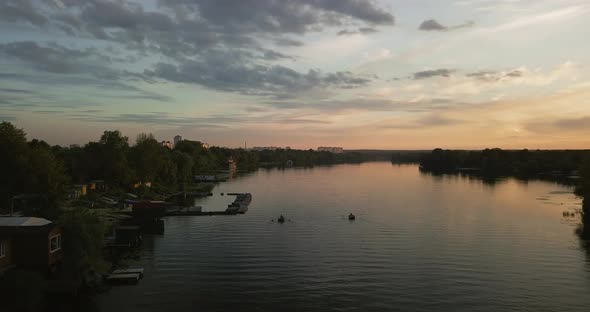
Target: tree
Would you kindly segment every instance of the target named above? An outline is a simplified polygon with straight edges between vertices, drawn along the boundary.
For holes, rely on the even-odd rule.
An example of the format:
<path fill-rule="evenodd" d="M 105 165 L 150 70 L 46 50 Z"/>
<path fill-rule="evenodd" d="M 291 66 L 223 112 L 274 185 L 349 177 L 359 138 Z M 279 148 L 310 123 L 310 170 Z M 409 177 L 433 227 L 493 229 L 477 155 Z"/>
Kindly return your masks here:
<path fill-rule="evenodd" d="M 86 145 L 85 150 L 88 163 L 96 169 L 91 176 L 94 178 L 102 178 L 107 183 L 112 186 L 127 187 L 132 183 L 132 178 L 133 174 L 128 163 L 127 154 L 129 149 L 128 138 L 124 136 L 117 130 L 113 131 L 105 131 L 97 143 L 90 143 Z"/>
<path fill-rule="evenodd" d="M 102 254 L 103 240 L 106 228 L 103 222 L 99 216 L 91 210 L 83 208 L 79 208 L 64 212 L 57 223 L 64 228 L 64 267 L 69 269 L 69 272 L 77 276 L 81 273 L 87 270 L 102 271 L 106 269 Z"/>
<path fill-rule="evenodd" d="M 53 220 L 58 214 L 58 207 L 63 197 L 68 180 L 62 164 L 55 156 L 50 146 L 43 141 L 34 140 L 27 144 L 24 131 L 7 122 L 1 122 L 0 127 L 0 149 L 5 152 L 0 153 L 0 169 L 2 173 L 0 177 L 0 208 L 9 209 L 17 195 L 26 195 L 30 197 L 42 198 L 42 203 L 36 203 L 39 209 L 31 210 L 25 210 L 25 214 L 45 217 Z"/>
<path fill-rule="evenodd" d="M 192 180 L 193 160 L 189 154 L 176 150 L 172 153 L 172 158 L 176 166 L 177 170 L 177 182 L 180 188 L 184 191 L 186 184 L 189 184 Z"/>
<path fill-rule="evenodd" d="M 29 149 L 26 140 L 26 135 L 23 130 L 17 128 L 9 122 L 1 122 L 0 127 L 0 170 L 3 174 L 0 174 L 0 208 L 6 210 L 10 209 L 12 198 L 16 195 L 21 193 L 26 189 L 28 177 L 27 166 L 29 155 Z"/>
<path fill-rule="evenodd" d="M 142 134 L 138 135 L 136 143 L 130 150 L 129 157 L 138 179 L 143 182 L 147 182 L 162 183 L 168 185 L 175 185 L 177 182 L 176 176 L 177 168 L 172 159 L 171 155 L 171 151 L 167 148 L 159 144 L 152 134 Z"/>
<path fill-rule="evenodd" d="M 147 134 L 143 133 L 138 135 L 135 145 L 130 150 L 129 155 L 129 159 L 138 179 L 143 182 L 154 182 L 157 174 L 158 169 L 161 165 L 162 157 L 162 147 L 153 136 L 152 134 Z"/>
<path fill-rule="evenodd" d="M 36 215 L 50 219 L 54 219 L 58 217 L 59 213 L 59 205 L 63 199 L 68 181 L 63 165 L 54 155 L 49 145 L 44 142 L 41 143 L 32 141 L 30 146 L 28 166 L 29 178 L 27 192 L 38 194 L 45 198 L 45 205 Z"/>

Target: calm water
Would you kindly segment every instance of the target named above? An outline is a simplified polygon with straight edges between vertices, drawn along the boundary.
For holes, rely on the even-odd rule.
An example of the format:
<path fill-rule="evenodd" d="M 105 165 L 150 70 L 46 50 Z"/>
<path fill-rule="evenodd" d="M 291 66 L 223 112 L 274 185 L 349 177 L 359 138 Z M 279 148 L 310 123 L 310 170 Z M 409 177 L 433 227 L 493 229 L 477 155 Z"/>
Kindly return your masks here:
<path fill-rule="evenodd" d="M 200 201 L 207 211 L 223 209 L 231 199 L 219 192 L 253 192 L 251 208 L 245 215 L 206 217 L 170 217 L 165 219 L 166 235 L 147 238 L 140 255 L 147 275 L 138 285 L 115 287 L 99 299 L 103 311 L 217 311 L 233 309 L 239 311 L 583 311 L 590 311 L 590 255 L 574 234 L 575 222 L 561 216 L 563 211 L 580 207 L 570 188 L 546 182 L 524 182 L 508 179 L 492 185 L 462 177 L 436 177 L 420 173 L 416 166 L 399 166 L 388 163 L 369 163 L 360 165 L 343 165 L 310 169 L 264 170 L 219 185 L 214 191 L 217 196 Z M 282 225 L 273 222 L 281 213 L 291 220 Z M 350 211 L 357 215 L 357 221 L 349 222 L 346 217 Z"/>

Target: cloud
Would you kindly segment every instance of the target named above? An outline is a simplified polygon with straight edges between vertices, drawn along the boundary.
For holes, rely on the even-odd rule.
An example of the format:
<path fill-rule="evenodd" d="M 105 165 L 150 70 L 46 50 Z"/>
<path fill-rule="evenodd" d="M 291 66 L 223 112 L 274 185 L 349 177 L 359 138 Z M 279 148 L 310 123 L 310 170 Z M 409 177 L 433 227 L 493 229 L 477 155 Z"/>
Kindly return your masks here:
<path fill-rule="evenodd" d="M 520 28 L 531 27 L 536 25 L 540 25 L 554 23 L 567 19 L 571 19 L 578 16 L 581 16 L 587 13 L 589 9 L 587 5 L 574 5 L 539 13 L 523 16 L 506 23 L 487 28 L 481 29 L 481 32 L 485 35 L 489 33 L 493 33 L 516 30 Z"/>
<path fill-rule="evenodd" d="M 565 118 L 550 120 L 536 120 L 530 121 L 525 124 L 525 128 L 530 131 L 540 133 L 562 133 L 563 131 L 570 132 L 590 131 L 590 116 L 581 116 L 583 117 Z"/>
<path fill-rule="evenodd" d="M 51 73 L 64 74 L 76 74 L 89 73 L 94 76 L 112 79 L 117 77 L 119 73 L 108 66 L 110 62 L 109 58 L 100 54 L 94 49 L 75 50 L 64 47 L 54 43 L 46 45 L 41 45 L 33 41 L 22 41 L 0 44 L 0 53 L 10 58 L 19 60 L 30 65 L 37 70 Z"/>
<path fill-rule="evenodd" d="M 434 30 L 439 31 L 447 30 L 447 27 L 442 25 L 435 20 L 433 19 L 429 19 L 431 20 L 427 20 L 423 21 L 419 27 L 420 30 L 430 31 Z"/>
<path fill-rule="evenodd" d="M 220 52 L 203 55 L 201 59 L 195 60 L 184 60 L 178 64 L 162 63 L 156 64 L 153 69 L 147 70 L 143 73 L 149 77 L 180 83 L 199 84 L 212 89 L 258 95 L 272 95 L 279 96 L 301 92 L 316 88 L 327 88 L 331 87 L 342 88 L 353 88 L 363 86 L 369 83 L 371 79 L 354 75 L 348 72 L 325 73 L 315 70 L 310 70 L 305 74 L 280 65 L 266 65 L 249 63 L 248 57 L 241 54 L 235 54 L 219 51 Z"/>
<path fill-rule="evenodd" d="M 0 88 L 0 92 L 9 93 L 26 94 L 30 94 L 34 93 L 33 91 L 29 90 L 22 89 L 6 88 Z"/>
<path fill-rule="evenodd" d="M 438 127 L 452 126 L 465 123 L 465 121 L 463 120 L 452 118 L 442 116 L 438 114 L 431 114 L 427 116 L 419 118 L 415 120 L 409 122 L 406 120 L 392 120 L 386 121 L 379 123 L 378 127 L 388 129 L 420 129 Z"/>
<path fill-rule="evenodd" d="M 14 121 L 16 118 L 14 116 L 10 115 L 0 115 L 0 122 L 3 121 Z"/>
<path fill-rule="evenodd" d="M 300 47 L 304 45 L 303 42 L 296 40 L 288 38 L 276 38 L 272 41 L 276 44 L 280 46 L 295 47 Z"/>
<path fill-rule="evenodd" d="M 364 34 L 362 35 L 370 34 L 378 32 L 378 30 L 374 28 L 368 27 L 362 27 L 356 30 L 347 30 L 347 29 L 339 31 L 337 34 L 339 36 L 347 35 L 351 35 Z"/>
<path fill-rule="evenodd" d="M 371 80 L 345 72 L 321 73 L 315 69 L 296 71 L 285 66 L 272 63 L 287 60 L 295 60 L 295 57 L 264 46 L 269 41 L 278 46 L 302 47 L 302 42 L 293 38 L 309 32 L 317 32 L 329 27 L 356 26 L 356 32 L 366 34 L 376 31 L 374 27 L 381 25 L 390 26 L 396 24 L 393 14 L 382 8 L 374 0 L 312 0 L 290 1 L 260 0 L 155 0 L 156 7 L 138 1 L 120 0 L 63 0 L 46 3 L 7 0 L 1 4 L 13 10 L 20 9 L 9 22 L 24 21 L 47 32 L 61 31 L 70 37 L 85 38 L 81 47 L 72 48 L 72 42 L 44 43 L 37 41 L 7 42 L 0 45 L 0 55 L 28 64 L 35 71 L 65 75 L 90 75 L 109 82 L 140 80 L 153 83 L 155 79 L 197 84 L 215 90 L 234 91 L 252 95 L 297 96 L 297 92 L 321 88 L 353 88 L 368 84 Z M 97 39 L 94 43 L 97 48 L 91 46 L 89 39 Z"/>
<path fill-rule="evenodd" d="M 496 83 L 497 82 L 518 85 L 543 86 L 548 85 L 557 81 L 576 81 L 578 72 L 583 66 L 568 61 L 561 64 L 548 71 L 544 71 L 539 68 L 532 70 L 524 66 L 502 70 L 483 70 L 467 73 L 465 76 L 480 82 Z"/>
<path fill-rule="evenodd" d="M 344 24 L 350 18 L 373 25 L 393 25 L 395 21 L 394 16 L 381 8 L 372 0 L 311 0 L 289 1 L 261 0 L 244 0 L 240 1 L 224 0 L 202 0 L 198 1 L 186 0 L 160 0 L 159 4 L 176 12 L 197 12 L 200 18 L 215 26 L 220 26 L 229 31 L 237 32 L 303 33 L 324 27 Z"/>
<path fill-rule="evenodd" d="M 413 78 L 414 80 L 423 79 L 440 76 L 441 77 L 448 77 L 455 71 L 452 69 L 438 69 L 434 70 L 429 70 L 417 72 L 413 74 Z"/>
<path fill-rule="evenodd" d="M 403 112 L 414 113 L 437 112 L 454 107 L 460 107 L 471 104 L 463 102 L 450 100 L 443 98 L 435 98 L 415 100 L 404 100 L 392 99 L 390 95 L 381 97 L 359 97 L 347 99 L 327 99 L 321 100 L 317 99 L 309 100 L 300 100 L 266 101 L 265 104 L 275 109 L 290 111 L 298 111 L 307 112 L 311 114 L 328 114 L 333 115 L 354 112 L 375 112 L 386 113 Z"/>
<path fill-rule="evenodd" d="M 295 60 L 295 57 L 281 53 L 280 52 L 268 49 L 262 49 L 263 53 L 262 55 L 262 59 L 269 61 L 273 61 L 280 60 L 284 59 Z"/>
<path fill-rule="evenodd" d="M 464 28 L 472 27 L 476 24 L 472 21 L 468 21 L 462 24 L 457 25 L 449 27 L 443 25 L 434 19 L 430 19 L 422 22 L 419 26 L 419 30 L 426 31 L 447 31 L 459 29 Z"/>
<path fill-rule="evenodd" d="M 330 124 L 329 121 L 310 118 L 303 118 L 300 116 L 292 116 L 281 114 L 267 114 L 255 116 L 244 114 L 213 114 L 201 116 L 188 116 L 163 112 L 131 113 L 104 115 L 98 115 L 95 113 L 85 113 L 81 111 L 65 115 L 71 119 L 90 122 L 109 123 L 131 123 L 149 126 L 154 125 L 183 126 L 189 126 L 199 128 L 224 128 L 246 124 L 278 124 L 301 125 Z M 43 113 L 50 114 L 55 111 L 39 111 L 39 113 Z"/>
<path fill-rule="evenodd" d="M 31 24 L 37 26 L 45 26 L 48 22 L 48 18 L 39 12 L 38 8 L 35 8 L 30 0 L 3 0 L 0 4 L 0 19 L 4 22 L 19 22 L 23 21 Z"/>

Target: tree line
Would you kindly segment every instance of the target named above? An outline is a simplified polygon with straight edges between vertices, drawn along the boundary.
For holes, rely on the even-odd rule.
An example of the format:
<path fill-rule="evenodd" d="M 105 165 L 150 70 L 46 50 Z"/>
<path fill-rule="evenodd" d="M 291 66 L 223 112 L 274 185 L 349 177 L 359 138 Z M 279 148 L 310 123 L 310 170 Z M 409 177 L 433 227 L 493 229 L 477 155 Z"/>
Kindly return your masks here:
<path fill-rule="evenodd" d="M 437 148 L 430 153 L 422 155 L 420 165 L 423 170 L 435 172 L 453 172 L 461 170 L 469 170 L 476 171 L 485 176 L 501 176 L 532 177 L 547 174 L 567 174 L 577 171 L 580 167 L 583 161 L 590 156 L 590 150 L 504 150 L 496 148 L 479 151 L 447 150 Z"/>
<path fill-rule="evenodd" d="M 323 151 L 288 149 L 265 150 L 261 151 L 218 147 L 206 148 L 201 142 L 186 140 L 181 141 L 172 148 L 164 147 L 151 133 L 140 133 L 133 143 L 118 130 L 104 131 L 97 141 L 91 141 L 83 145 L 59 146 L 51 146 L 47 142 L 35 139 L 27 141 L 26 133 L 9 122 L 1 122 L 0 127 L 0 147 L 4 152 L 0 154 L 0 164 L 3 168 L 3 174 L 0 178 L 0 210 L 7 211 L 20 194 L 38 194 L 43 202 L 43 211 L 27 213 L 53 219 L 58 216 L 58 208 L 69 186 L 88 182 L 94 180 L 102 180 L 111 191 L 129 192 L 133 190 L 133 185 L 149 182 L 161 189 L 172 192 L 184 189 L 192 184 L 194 175 L 211 175 L 222 169 L 228 169 L 228 159 L 233 159 L 241 170 L 253 170 L 261 166 L 296 166 L 305 167 L 341 163 L 358 163 L 368 160 L 372 160 L 370 156 L 354 152 L 337 154 Z"/>

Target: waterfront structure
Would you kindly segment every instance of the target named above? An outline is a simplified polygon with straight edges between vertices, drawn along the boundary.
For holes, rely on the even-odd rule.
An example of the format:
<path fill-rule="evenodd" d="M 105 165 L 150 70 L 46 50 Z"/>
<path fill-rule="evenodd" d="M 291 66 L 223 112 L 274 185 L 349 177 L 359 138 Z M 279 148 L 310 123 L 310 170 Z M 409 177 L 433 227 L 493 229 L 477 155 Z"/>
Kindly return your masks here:
<path fill-rule="evenodd" d="M 32 217 L 0 217 L 0 272 L 13 267 L 34 270 L 44 274 L 53 273 L 59 270 L 63 258 L 62 243 L 62 239 L 63 229 L 55 224 L 51 221 L 45 219 Z"/>
<path fill-rule="evenodd" d="M 86 196 L 88 188 L 86 184 L 77 184 L 79 185 L 74 185 L 73 188 L 77 190 L 79 194 L 79 196 Z"/>
<path fill-rule="evenodd" d="M 178 135 L 177 135 L 173 137 L 174 146 L 175 146 L 183 140 L 182 136 Z"/>
<path fill-rule="evenodd" d="M 316 149 L 319 151 L 325 151 L 337 154 L 342 153 L 343 153 L 343 148 L 341 147 L 333 147 L 325 146 L 321 146 Z"/>

